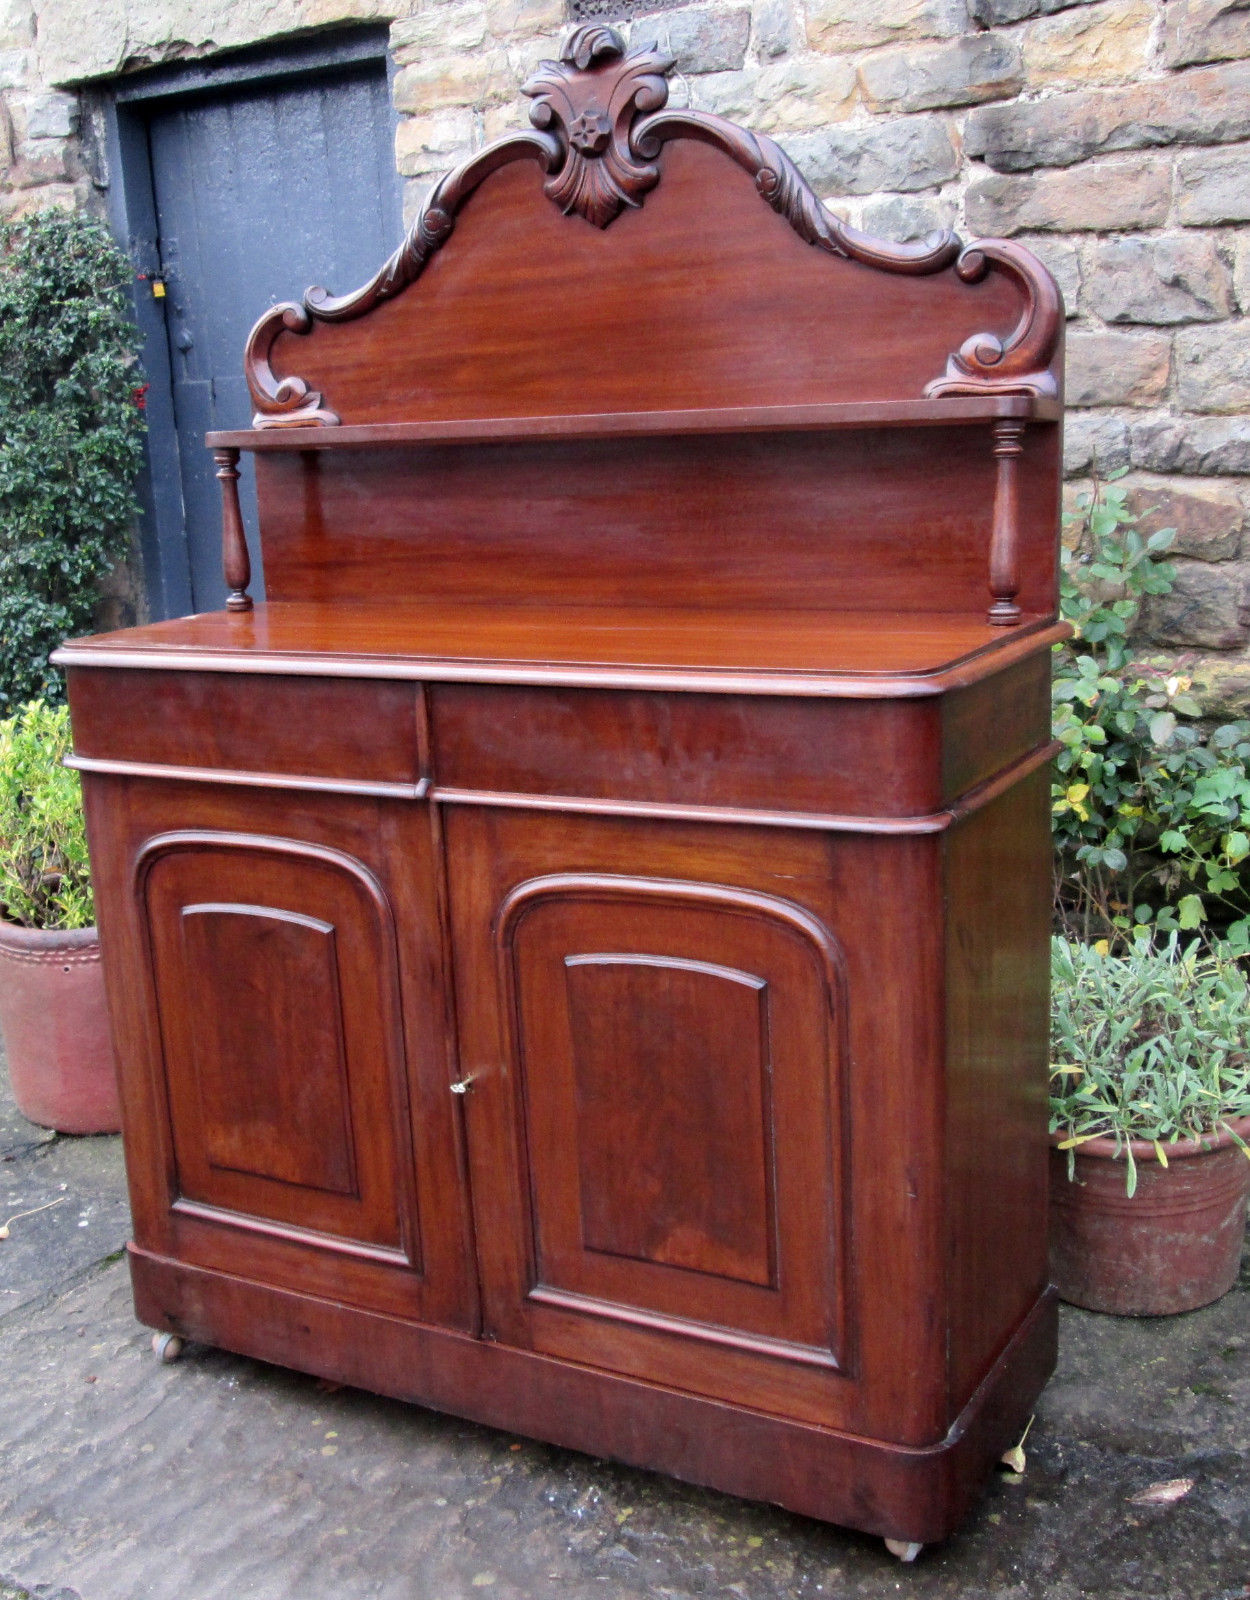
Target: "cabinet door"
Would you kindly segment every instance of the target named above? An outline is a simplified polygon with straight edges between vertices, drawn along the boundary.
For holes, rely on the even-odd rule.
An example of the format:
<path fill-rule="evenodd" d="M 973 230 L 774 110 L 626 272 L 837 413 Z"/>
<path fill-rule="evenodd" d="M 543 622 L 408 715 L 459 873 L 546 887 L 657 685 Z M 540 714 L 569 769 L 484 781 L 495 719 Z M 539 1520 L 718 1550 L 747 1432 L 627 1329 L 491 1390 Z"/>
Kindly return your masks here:
<path fill-rule="evenodd" d="M 198 789 L 174 802 L 151 784 L 126 806 L 109 804 L 92 791 L 93 849 L 126 863 L 128 883 L 109 871 L 101 886 L 109 960 L 120 980 L 128 978 L 132 950 L 141 993 L 114 1006 L 130 1097 L 127 1151 L 138 1176 L 137 1237 L 144 1246 L 181 1259 L 325 1295 L 462 1326 L 475 1326 L 465 1207 L 439 974 L 443 965 L 427 813 L 422 806 L 321 797 L 293 806 L 289 797 Z M 134 1114 L 140 1068 L 130 1055 L 146 1048 L 154 1118 Z M 169 832 L 152 826 L 175 817 L 182 826 Z"/>
<path fill-rule="evenodd" d="M 685 873 L 636 826 L 518 816 L 479 818 L 459 812 L 449 820 L 454 925 L 464 1055 L 477 1074 L 467 1101 L 486 1324 L 495 1338 L 686 1388 L 825 1419 L 841 1414 L 836 1392 L 845 1381 L 840 955 L 818 916 L 792 899 L 749 886 L 750 863 L 738 862 L 739 883 L 724 882 L 728 862 L 687 856 Z"/>

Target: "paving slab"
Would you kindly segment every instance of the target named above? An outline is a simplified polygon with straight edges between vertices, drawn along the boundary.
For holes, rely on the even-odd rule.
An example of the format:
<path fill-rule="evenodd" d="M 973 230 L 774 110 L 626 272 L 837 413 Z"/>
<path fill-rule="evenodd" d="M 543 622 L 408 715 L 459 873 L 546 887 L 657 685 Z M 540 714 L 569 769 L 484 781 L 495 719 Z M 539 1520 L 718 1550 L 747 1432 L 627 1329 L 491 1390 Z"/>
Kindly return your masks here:
<path fill-rule="evenodd" d="M 1241 1600 L 1250 1595 L 1250 1254 L 1238 1289 L 1213 1308 L 1169 1320 L 1116 1319 L 1063 1310 L 1060 1367 L 1039 1408 L 1022 1480 L 999 1476 L 962 1533 L 905 1568 L 877 1540 L 233 1356 L 193 1345 L 177 1365 L 160 1366 L 132 1315 L 126 1265 L 114 1257 L 122 1197 L 117 1141 L 46 1141 L 27 1127 L 7 1143 L 6 1188 L 36 1195 L 45 1178 L 74 1199 L 49 1211 L 43 1249 L 0 1255 L 0 1286 L 19 1289 L 14 1306 L 0 1315 L 0 1600 L 597 1600 L 601 1597 L 737 1597 L 741 1600 L 947 1600 Z M 1194 1487 L 1172 1504 L 1136 1505 L 1131 1497 L 1152 1484 L 1190 1478 Z"/>

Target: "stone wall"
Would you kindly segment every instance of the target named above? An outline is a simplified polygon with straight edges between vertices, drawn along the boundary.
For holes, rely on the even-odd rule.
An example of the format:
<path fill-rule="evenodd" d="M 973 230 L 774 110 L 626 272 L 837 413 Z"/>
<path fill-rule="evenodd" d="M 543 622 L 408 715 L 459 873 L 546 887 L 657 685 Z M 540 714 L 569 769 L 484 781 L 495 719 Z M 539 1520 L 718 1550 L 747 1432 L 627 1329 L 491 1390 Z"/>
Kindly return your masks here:
<path fill-rule="evenodd" d="M 1177 527 L 1177 590 L 1149 616 L 1151 640 L 1181 659 L 1211 706 L 1225 713 L 1250 710 L 1250 8 L 1246 0 L 740 0 L 717 0 L 640 17 L 631 28 L 666 44 L 676 59 L 673 101 L 705 107 L 778 137 L 837 212 L 867 230 L 904 240 L 949 223 L 966 235 L 1002 234 L 1024 240 L 1051 266 L 1063 288 L 1069 313 L 1067 463 L 1075 493 L 1095 475 L 1122 469 L 1147 526 Z M 100 180 L 81 155 L 76 86 L 155 62 L 197 56 L 351 20 L 390 20 L 398 120 L 396 154 L 411 217 L 434 176 L 469 150 L 527 119 L 518 87 L 539 57 L 552 54 L 566 19 L 561 0 L 235 0 L 0 0 L 0 203 L 13 211 L 44 202 L 89 204 Z"/>

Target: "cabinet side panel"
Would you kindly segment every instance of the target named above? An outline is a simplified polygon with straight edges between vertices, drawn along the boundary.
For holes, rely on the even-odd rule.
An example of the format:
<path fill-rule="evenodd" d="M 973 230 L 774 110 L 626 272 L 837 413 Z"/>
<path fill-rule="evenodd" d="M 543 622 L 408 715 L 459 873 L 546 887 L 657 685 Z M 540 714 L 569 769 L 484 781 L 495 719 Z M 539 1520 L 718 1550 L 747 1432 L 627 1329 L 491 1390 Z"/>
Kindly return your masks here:
<path fill-rule="evenodd" d="M 947 1253 L 949 1300 L 949 1408 L 955 1416 L 1029 1311 L 1047 1283 L 1047 1088 L 1050 885 L 1049 771 L 1045 767 L 948 833 L 945 854 L 947 916 L 946 1111 Z"/>

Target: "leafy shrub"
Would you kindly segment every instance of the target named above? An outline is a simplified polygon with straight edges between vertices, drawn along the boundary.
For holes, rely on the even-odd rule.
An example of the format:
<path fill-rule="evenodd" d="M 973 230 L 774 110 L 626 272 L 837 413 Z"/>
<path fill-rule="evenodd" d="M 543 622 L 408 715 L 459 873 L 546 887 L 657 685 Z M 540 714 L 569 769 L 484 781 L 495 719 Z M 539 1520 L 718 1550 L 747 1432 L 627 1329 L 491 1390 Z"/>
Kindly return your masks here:
<path fill-rule="evenodd" d="M 1125 1153 L 1128 1195 L 1135 1192 L 1137 1173 L 1130 1138 L 1153 1141 L 1158 1161 L 1167 1166 L 1166 1143 L 1215 1134 L 1232 1119 L 1250 1115 L 1250 981 L 1240 963 L 1221 951 L 1204 951 L 1198 939 L 1182 950 L 1174 933 L 1158 949 L 1141 939 L 1121 957 L 1094 946 L 1055 937 L 1052 943 L 1051 1131 L 1064 1134 L 1060 1147 L 1069 1150 L 1069 1177 L 1073 1176 L 1074 1148 L 1091 1139 L 1110 1136 Z"/>
<path fill-rule="evenodd" d="M 33 700 L 0 725 L 0 913 L 23 926 L 48 929 L 70 929 L 91 926 L 94 917 L 79 775 L 61 764 L 71 745 L 68 709 Z"/>
<path fill-rule="evenodd" d="M 128 264 L 102 225 L 81 215 L 49 210 L 0 227 L 0 711 L 35 695 L 58 700 L 62 694 L 60 676 L 47 663 L 48 654 L 70 634 L 90 630 L 98 577 L 124 555 L 137 506 L 132 487 L 141 462 L 143 388 L 134 364 L 139 338 L 126 309 Z"/>
<path fill-rule="evenodd" d="M 1222 935 L 1238 954 L 1250 951 L 1250 722 L 1232 722 L 1210 730 L 1193 723 L 1202 714 L 1183 677 L 1164 678 L 1132 663 L 1129 640 L 1144 597 L 1169 593 L 1175 571 L 1163 558 L 1174 532 L 1166 529 L 1143 539 L 1126 507 L 1124 491 L 1110 483 L 1084 499 L 1074 519 L 1075 545 L 1065 558 L 1061 584 L 1061 612 L 1076 628 L 1075 640 L 1056 648 L 1053 733 L 1062 744 L 1053 791 L 1057 921 L 1068 934 L 1087 939 L 1109 938 L 1121 949 L 1146 933 L 1197 930 Z"/>

